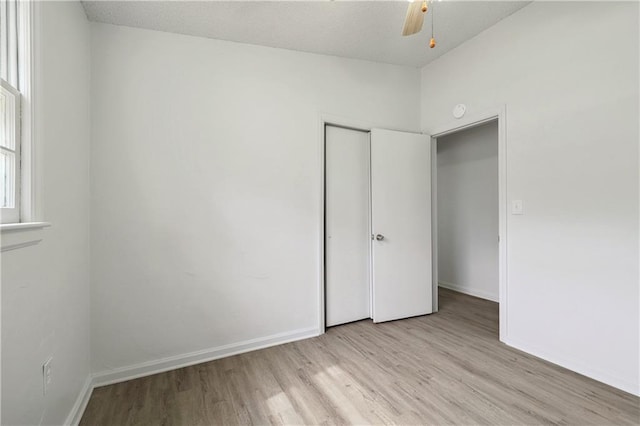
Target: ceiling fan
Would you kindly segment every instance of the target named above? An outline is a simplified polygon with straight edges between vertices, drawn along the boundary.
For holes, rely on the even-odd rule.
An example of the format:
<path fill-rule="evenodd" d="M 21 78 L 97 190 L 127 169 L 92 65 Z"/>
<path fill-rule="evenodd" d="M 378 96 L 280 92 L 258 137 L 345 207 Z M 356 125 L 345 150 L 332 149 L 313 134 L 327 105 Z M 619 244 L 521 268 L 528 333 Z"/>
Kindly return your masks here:
<path fill-rule="evenodd" d="M 403 37 L 415 34 L 421 31 L 424 21 L 424 17 L 427 13 L 429 9 L 429 3 L 433 3 L 433 0 L 409 0 L 411 1 L 408 7 L 406 16 L 402 32 Z M 436 44 L 433 32 L 433 7 L 431 12 L 432 26 L 432 30 L 430 42 L 429 44 L 430 48 L 434 48 Z"/>

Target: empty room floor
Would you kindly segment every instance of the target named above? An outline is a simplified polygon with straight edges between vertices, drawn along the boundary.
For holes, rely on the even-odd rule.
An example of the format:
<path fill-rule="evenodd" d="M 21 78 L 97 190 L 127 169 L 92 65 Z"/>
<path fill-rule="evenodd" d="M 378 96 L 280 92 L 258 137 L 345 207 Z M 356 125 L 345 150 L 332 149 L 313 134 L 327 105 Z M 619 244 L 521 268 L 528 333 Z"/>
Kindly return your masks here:
<path fill-rule="evenodd" d="M 159 425 L 302 424 L 555 424 L 638 424 L 640 420 L 639 398 L 508 347 L 498 341 L 498 304 L 441 288 L 439 314 L 374 325 L 371 321 L 362 321 L 332 328 L 322 336 L 231 357 L 95 389 L 80 425 Z"/>

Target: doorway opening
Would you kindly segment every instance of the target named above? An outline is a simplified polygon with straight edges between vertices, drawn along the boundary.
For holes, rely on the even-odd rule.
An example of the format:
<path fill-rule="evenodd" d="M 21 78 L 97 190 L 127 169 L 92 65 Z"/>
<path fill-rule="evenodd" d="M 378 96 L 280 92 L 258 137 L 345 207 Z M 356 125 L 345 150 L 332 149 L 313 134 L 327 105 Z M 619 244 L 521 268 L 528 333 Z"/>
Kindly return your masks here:
<path fill-rule="evenodd" d="M 484 306 L 488 312 L 495 312 L 497 333 L 502 341 L 506 338 L 506 249 L 505 149 L 503 111 L 480 118 L 446 128 L 432 136 L 432 169 L 433 173 L 432 192 L 433 207 L 432 216 L 434 263 L 433 287 L 435 300 L 440 306 L 434 306 L 435 310 L 448 303 L 465 302 Z M 484 300 L 470 299 L 469 295 Z"/>

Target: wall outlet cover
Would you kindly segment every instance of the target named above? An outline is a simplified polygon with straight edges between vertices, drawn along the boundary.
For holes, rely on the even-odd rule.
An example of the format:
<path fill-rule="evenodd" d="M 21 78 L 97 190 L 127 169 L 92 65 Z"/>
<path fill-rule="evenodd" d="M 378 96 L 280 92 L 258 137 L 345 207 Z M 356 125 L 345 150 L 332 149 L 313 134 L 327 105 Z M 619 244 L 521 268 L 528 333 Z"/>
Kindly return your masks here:
<path fill-rule="evenodd" d="M 49 386 L 50 386 L 52 379 L 52 359 L 50 356 L 50 358 L 46 360 L 42 367 L 43 381 L 43 394 L 47 395 L 46 394 Z"/>

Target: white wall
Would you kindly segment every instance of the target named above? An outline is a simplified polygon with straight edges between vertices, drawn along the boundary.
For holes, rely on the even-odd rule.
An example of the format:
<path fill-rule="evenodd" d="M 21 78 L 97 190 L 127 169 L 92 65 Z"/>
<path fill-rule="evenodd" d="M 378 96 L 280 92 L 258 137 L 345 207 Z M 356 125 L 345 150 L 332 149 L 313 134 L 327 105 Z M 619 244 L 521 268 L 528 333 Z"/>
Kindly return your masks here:
<path fill-rule="evenodd" d="M 498 130 L 497 121 L 438 138 L 437 143 L 438 275 L 440 285 L 465 293 L 498 302 L 499 290 L 498 267 Z"/>
<path fill-rule="evenodd" d="M 89 349 L 89 136 L 89 42 L 90 30 L 80 2 L 41 2 L 36 17 L 40 33 L 40 57 L 35 66 L 38 83 L 36 87 L 37 114 L 36 165 L 43 175 L 42 199 L 44 208 L 44 219 L 52 223 L 52 227 L 43 231 L 44 240 L 38 245 L 2 253 L 2 424 L 13 425 L 62 424 L 70 413 L 90 372 Z M 49 356 L 53 356 L 52 382 L 47 395 L 43 397 L 41 365 Z"/>
<path fill-rule="evenodd" d="M 450 111 L 456 103 L 466 103 L 468 115 L 506 104 L 507 172 L 507 199 L 524 199 L 524 215 L 507 217 L 508 294 L 507 342 L 559 364 L 636 394 L 640 392 L 639 374 L 638 155 L 639 126 L 638 87 L 639 16 L 637 3 L 543 2 L 531 4 L 422 69 L 422 127 L 427 131 L 452 120 Z"/>
<path fill-rule="evenodd" d="M 92 24 L 92 184 L 91 188 L 92 290 L 92 336 L 93 370 L 100 373 L 165 358 L 274 335 L 317 332 L 319 316 L 320 172 L 319 113 L 323 112 L 393 128 L 419 130 L 419 69 L 408 68 L 102 24 Z"/>

